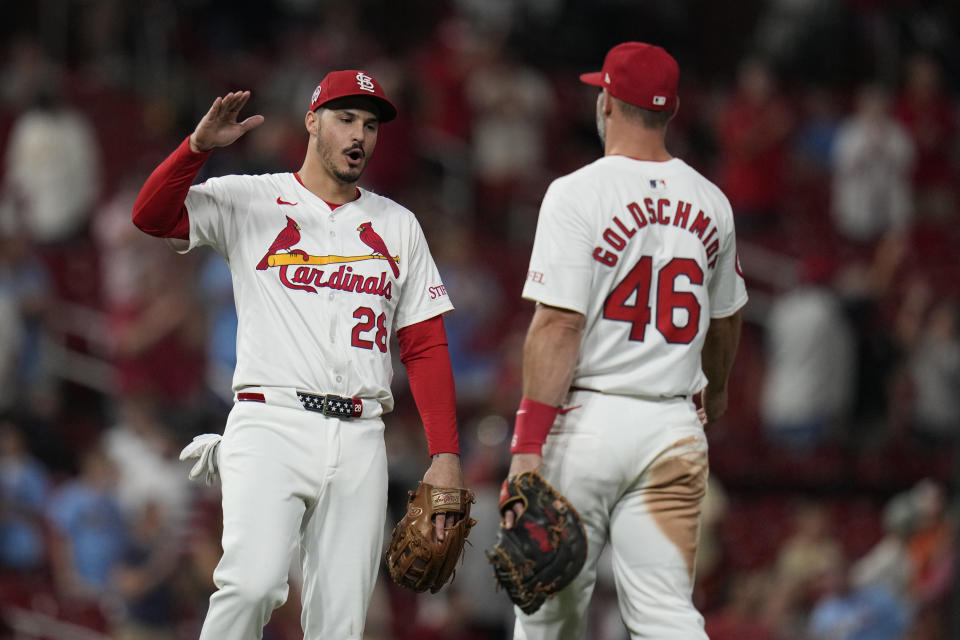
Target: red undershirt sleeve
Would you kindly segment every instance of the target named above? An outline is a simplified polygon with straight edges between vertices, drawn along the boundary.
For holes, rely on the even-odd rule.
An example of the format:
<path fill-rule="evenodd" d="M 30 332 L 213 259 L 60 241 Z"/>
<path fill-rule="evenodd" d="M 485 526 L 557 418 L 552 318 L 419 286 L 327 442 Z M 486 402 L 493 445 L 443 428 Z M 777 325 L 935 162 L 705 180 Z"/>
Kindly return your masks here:
<path fill-rule="evenodd" d="M 133 210 L 133 222 L 140 229 L 146 233 L 157 237 L 189 240 L 189 220 L 185 202 L 190 187 L 211 152 L 194 153 L 190 148 L 188 136 L 150 175 L 141 189 L 135 202 Z"/>
<path fill-rule="evenodd" d="M 460 453 L 457 428 L 454 380 L 442 316 L 435 317 L 400 329 L 397 334 L 401 352 L 401 359 L 407 370 L 410 388 L 424 426 L 430 456 L 440 453 Z"/>

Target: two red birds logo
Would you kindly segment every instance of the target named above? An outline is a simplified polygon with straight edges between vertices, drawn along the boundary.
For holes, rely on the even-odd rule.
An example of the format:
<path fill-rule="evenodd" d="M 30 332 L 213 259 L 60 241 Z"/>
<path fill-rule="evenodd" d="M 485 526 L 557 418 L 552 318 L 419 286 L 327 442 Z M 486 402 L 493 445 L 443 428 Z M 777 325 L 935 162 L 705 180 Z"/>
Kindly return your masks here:
<path fill-rule="evenodd" d="M 289 249 L 299 242 L 301 227 L 290 217 L 286 215 L 287 225 L 279 233 L 264 256 L 256 266 L 256 270 L 266 270 L 269 265 L 269 257 L 274 254 Z M 363 223 L 357 228 L 361 241 L 373 250 L 374 254 L 382 256 L 389 264 L 395 277 L 399 277 L 399 267 L 391 256 L 382 237 L 372 228 L 372 223 L 368 221 Z"/>

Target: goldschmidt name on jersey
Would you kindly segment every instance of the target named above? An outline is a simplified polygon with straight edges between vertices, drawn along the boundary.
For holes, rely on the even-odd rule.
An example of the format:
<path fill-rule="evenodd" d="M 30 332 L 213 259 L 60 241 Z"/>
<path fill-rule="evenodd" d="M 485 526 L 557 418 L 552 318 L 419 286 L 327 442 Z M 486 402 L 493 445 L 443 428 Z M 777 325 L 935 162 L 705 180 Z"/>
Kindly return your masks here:
<path fill-rule="evenodd" d="M 690 223 L 690 216 L 693 206 L 679 199 L 674 206 L 668 198 L 659 198 L 656 202 L 650 197 L 642 199 L 643 208 L 636 202 L 631 202 L 625 206 L 627 213 L 622 217 L 615 214 L 610 225 L 604 231 L 602 237 L 614 252 L 599 246 L 594 249 L 593 254 L 594 259 L 609 266 L 616 265 L 620 257 L 615 253 L 623 250 L 629 241 L 638 231 L 649 225 L 670 225 L 684 229 L 697 236 L 702 242 L 706 250 L 707 266 L 712 270 L 716 265 L 718 251 L 720 247 L 719 240 L 715 238 L 717 227 L 701 208 Z"/>

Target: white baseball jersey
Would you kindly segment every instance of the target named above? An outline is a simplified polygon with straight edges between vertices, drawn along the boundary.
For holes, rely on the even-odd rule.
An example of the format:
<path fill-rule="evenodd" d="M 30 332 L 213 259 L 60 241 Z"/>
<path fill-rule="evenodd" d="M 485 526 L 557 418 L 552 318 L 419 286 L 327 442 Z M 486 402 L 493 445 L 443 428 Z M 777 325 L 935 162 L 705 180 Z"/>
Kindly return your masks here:
<path fill-rule="evenodd" d="M 587 321 L 572 385 L 609 393 L 649 397 L 687 395 L 699 392 L 707 383 L 701 368 L 700 353 L 711 318 L 730 316 L 746 303 L 747 295 L 737 261 L 733 217 L 728 200 L 717 187 L 680 159 L 658 162 L 640 161 L 622 156 L 606 156 L 552 183 L 543 199 L 523 297 L 549 305 L 581 312 Z"/>
<path fill-rule="evenodd" d="M 222 255 L 230 266 L 238 318 L 237 363 L 233 381 L 234 391 L 249 386 L 281 386 L 319 393 L 378 399 L 386 412 L 392 408 L 390 333 L 453 309 L 415 215 L 391 200 L 361 188 L 359 198 L 334 209 L 303 186 L 293 173 L 236 175 L 213 178 L 191 188 L 186 201 L 190 222 L 189 249 L 206 244 Z"/>

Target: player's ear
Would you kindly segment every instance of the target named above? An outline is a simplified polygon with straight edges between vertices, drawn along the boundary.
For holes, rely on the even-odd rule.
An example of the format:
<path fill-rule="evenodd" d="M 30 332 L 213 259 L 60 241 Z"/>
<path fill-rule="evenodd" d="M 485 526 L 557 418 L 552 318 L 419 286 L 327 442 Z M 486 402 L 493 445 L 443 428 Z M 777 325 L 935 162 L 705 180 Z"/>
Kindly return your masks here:
<path fill-rule="evenodd" d="M 613 100 L 606 88 L 602 88 L 598 100 L 601 102 L 601 112 L 603 116 L 608 117 L 611 115 L 613 108 Z"/>
<path fill-rule="evenodd" d="M 318 136 L 319 122 L 320 117 L 319 110 L 314 111 L 308 111 L 305 116 L 305 128 L 311 136 Z"/>

